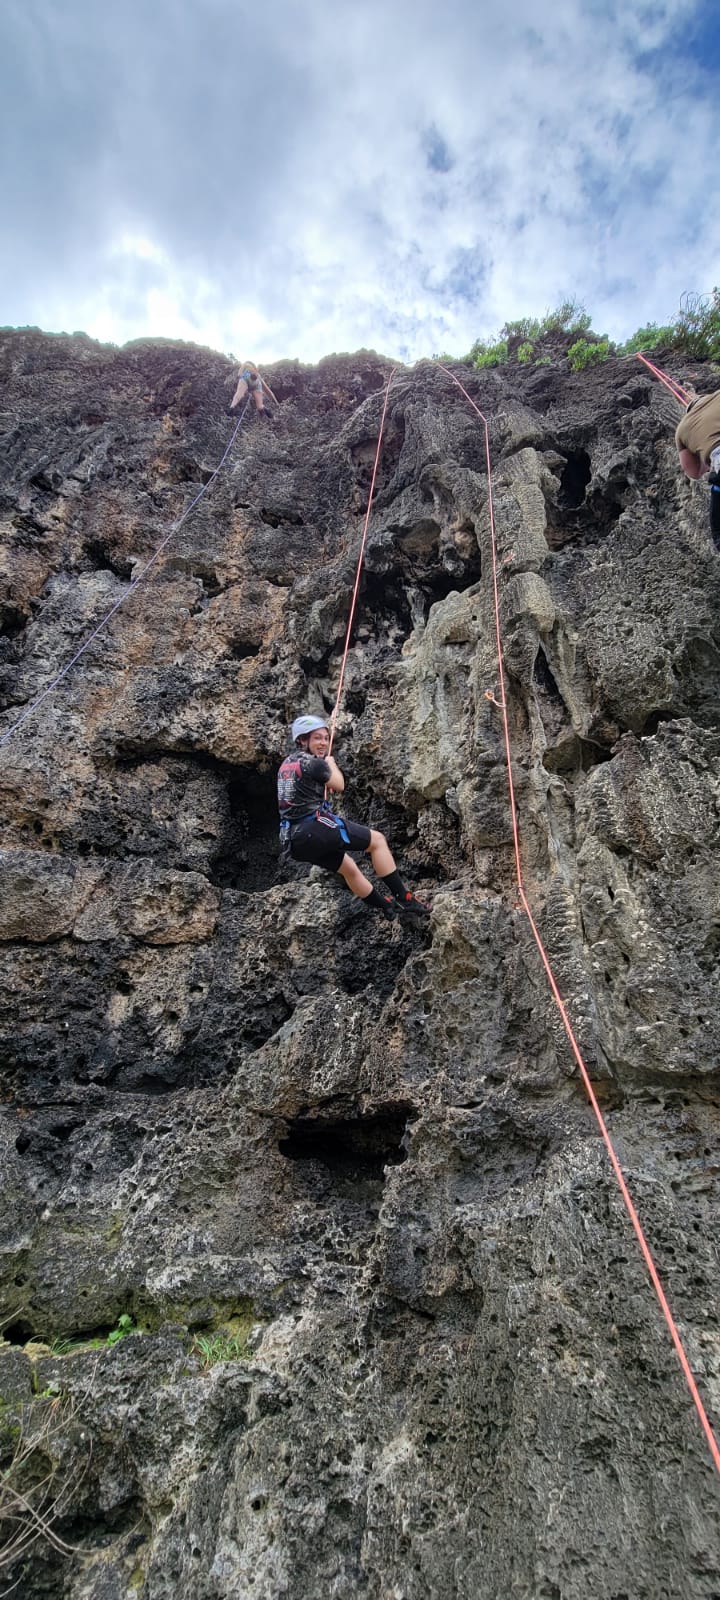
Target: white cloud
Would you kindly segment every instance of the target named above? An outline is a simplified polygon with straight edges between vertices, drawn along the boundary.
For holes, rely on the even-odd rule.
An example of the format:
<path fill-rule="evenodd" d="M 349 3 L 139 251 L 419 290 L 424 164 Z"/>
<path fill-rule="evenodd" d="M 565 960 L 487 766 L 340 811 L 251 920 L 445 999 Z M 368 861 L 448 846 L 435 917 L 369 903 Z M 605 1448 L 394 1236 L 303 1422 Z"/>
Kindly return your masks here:
<path fill-rule="evenodd" d="M 152 333 L 188 338 L 267 361 L 285 354 L 313 360 L 329 350 L 368 345 L 410 358 L 441 348 L 461 350 L 511 316 L 542 311 L 572 293 L 586 302 L 597 327 L 620 336 L 644 321 L 671 316 L 684 289 L 712 287 L 717 234 L 708 186 L 720 117 L 692 59 L 680 50 L 683 34 L 702 8 L 692 0 L 558 1 L 547 24 L 528 0 L 364 0 L 280 0 L 266 13 L 248 0 L 185 0 L 185 8 L 128 0 L 120 22 L 84 0 L 44 0 L 43 11 L 11 11 L 9 39 L 17 54 L 4 103 L 22 124 L 7 202 L 19 225 L 0 268 L 4 320 L 87 330 L 115 341 Z"/>

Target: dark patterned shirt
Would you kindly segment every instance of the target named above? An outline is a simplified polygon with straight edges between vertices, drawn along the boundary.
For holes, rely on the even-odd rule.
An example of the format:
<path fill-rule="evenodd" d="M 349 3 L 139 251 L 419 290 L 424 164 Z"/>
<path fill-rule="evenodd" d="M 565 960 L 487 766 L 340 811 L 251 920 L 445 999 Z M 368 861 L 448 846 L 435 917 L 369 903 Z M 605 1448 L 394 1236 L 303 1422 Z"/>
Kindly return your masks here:
<path fill-rule="evenodd" d="M 297 746 L 284 761 L 278 772 L 278 803 L 281 820 L 297 821 L 315 812 L 323 802 L 325 786 L 331 775 L 330 766 L 325 760 L 315 757 Z"/>

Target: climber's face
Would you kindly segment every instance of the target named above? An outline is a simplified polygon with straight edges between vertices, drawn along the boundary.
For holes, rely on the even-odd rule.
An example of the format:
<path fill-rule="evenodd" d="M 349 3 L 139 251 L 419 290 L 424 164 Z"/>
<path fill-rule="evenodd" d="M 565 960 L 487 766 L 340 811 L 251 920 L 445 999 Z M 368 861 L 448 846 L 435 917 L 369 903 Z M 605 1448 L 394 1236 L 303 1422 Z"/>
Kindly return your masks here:
<path fill-rule="evenodd" d="M 313 731 L 309 736 L 308 741 L 308 746 L 311 754 L 316 757 L 323 759 L 327 755 L 330 745 L 330 739 L 329 730 L 325 728 L 321 728 Z"/>

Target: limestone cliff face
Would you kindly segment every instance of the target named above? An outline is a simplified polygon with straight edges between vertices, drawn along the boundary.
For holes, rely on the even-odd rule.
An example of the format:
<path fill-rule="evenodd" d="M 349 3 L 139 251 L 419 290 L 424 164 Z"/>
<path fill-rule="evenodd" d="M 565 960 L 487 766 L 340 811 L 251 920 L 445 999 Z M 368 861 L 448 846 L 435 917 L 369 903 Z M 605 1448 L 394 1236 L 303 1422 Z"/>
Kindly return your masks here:
<path fill-rule="evenodd" d="M 273 779 L 296 711 L 332 706 L 388 363 L 365 352 L 268 373 L 279 402 L 272 424 L 250 414 L 222 476 L 82 661 L 0 752 L 0 1137 L 2 1141 L 0 1413 L 1 1460 L 69 1549 L 39 1537 L 0 1576 L 47 1600 L 318 1600 L 665 1600 L 710 1600 L 720 1592 L 720 1489 L 513 886 L 513 854 L 497 681 L 484 440 L 462 396 L 429 365 L 398 375 L 393 388 L 336 754 L 347 777 L 347 812 L 386 830 L 408 881 L 435 901 L 429 930 L 377 922 L 334 879 L 278 863 Z M 490 420 L 510 718 L 527 887 L 709 1410 L 720 1418 L 718 1279 L 718 949 L 720 945 L 720 562 L 706 531 L 706 490 L 682 481 L 673 451 L 674 401 L 632 360 L 574 377 L 556 366 L 462 375 Z M 218 463 L 230 433 L 231 364 L 206 350 L 161 341 L 114 349 L 31 331 L 1 334 L 0 733 L 16 719 L 119 596 Z M 208 1344 L 234 1335 L 232 1359 L 209 1364 Z M 139 1330 L 111 1347 L 104 1341 L 123 1315 Z M 686 368 L 707 389 L 718 376 Z"/>

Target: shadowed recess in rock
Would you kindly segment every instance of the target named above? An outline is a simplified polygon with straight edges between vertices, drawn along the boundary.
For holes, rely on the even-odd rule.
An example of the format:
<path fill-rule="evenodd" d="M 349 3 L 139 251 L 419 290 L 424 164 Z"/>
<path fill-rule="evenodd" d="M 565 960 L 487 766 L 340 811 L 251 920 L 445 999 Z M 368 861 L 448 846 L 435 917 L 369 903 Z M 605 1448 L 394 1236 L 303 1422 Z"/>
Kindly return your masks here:
<path fill-rule="evenodd" d="M 26 627 L 29 619 L 20 607 L 7 603 L 0 605 L 0 638 L 12 640 L 18 637 Z"/>
<path fill-rule="evenodd" d="M 384 494 L 399 462 L 405 438 L 405 422 L 402 414 L 396 413 L 390 417 L 384 433 L 383 446 L 376 477 L 375 503 L 378 507 L 384 503 Z M 354 466 L 357 490 L 356 512 L 365 513 L 377 443 L 377 426 L 365 438 L 351 447 L 350 455 Z"/>
<path fill-rule="evenodd" d="M 319 1118 L 299 1117 L 289 1122 L 286 1136 L 279 1141 L 278 1147 L 282 1155 L 293 1161 L 319 1162 L 325 1167 L 348 1174 L 356 1169 L 361 1176 L 369 1174 L 381 1178 L 386 1166 L 399 1164 L 407 1158 L 404 1141 L 412 1111 L 410 1105 L 402 1105 L 371 1116 L 326 1121 Z"/>
<path fill-rule="evenodd" d="M 375 914 L 357 905 L 349 904 L 344 892 L 340 916 L 336 924 L 334 936 L 336 972 L 342 990 L 349 995 L 371 992 L 383 998 L 391 995 L 398 976 L 416 945 L 423 940 L 423 930 L 407 928 L 401 929 L 402 937 L 390 937 L 386 924 Z"/>
<path fill-rule="evenodd" d="M 113 551 L 106 540 L 95 539 L 88 542 L 85 546 L 85 555 L 92 570 L 109 571 L 121 578 L 127 580 L 131 579 L 133 571 L 133 562 L 130 558 Z"/>
<path fill-rule="evenodd" d="M 561 473 L 559 503 L 562 508 L 571 509 L 579 507 L 584 502 L 586 490 L 592 475 L 591 460 L 586 450 L 579 449 L 568 454 L 566 464 Z"/>
<path fill-rule="evenodd" d="M 281 865 L 279 857 L 276 777 L 273 773 L 264 773 L 252 768 L 234 768 L 228 782 L 228 794 L 231 840 L 231 846 L 213 858 L 209 875 L 210 881 L 219 886 L 255 892 L 269 888 L 280 881 Z"/>

